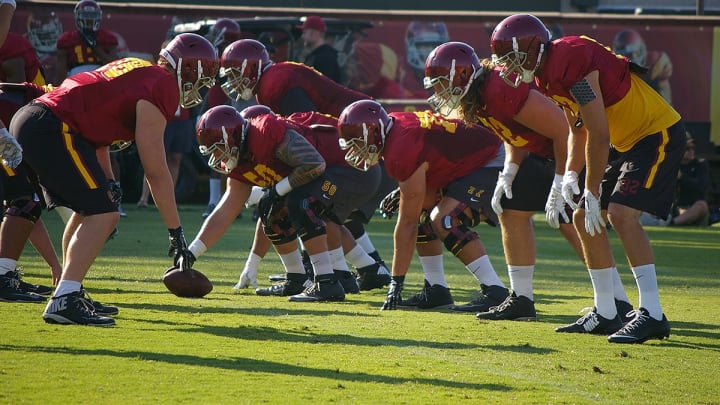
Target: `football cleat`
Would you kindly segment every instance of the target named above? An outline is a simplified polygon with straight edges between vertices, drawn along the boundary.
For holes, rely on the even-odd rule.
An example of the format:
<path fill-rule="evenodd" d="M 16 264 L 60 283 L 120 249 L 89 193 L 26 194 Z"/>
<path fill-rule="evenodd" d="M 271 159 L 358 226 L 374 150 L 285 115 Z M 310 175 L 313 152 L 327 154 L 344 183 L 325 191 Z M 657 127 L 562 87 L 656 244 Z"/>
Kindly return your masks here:
<path fill-rule="evenodd" d="M 623 326 L 619 316 L 617 315 L 612 319 L 608 319 L 603 317 L 597 313 L 596 308 L 594 308 L 589 312 L 581 317 L 574 323 L 561 327 L 555 329 L 556 332 L 572 333 L 585 333 L 607 335 L 616 332 Z"/>
<path fill-rule="evenodd" d="M 500 306 L 510 294 L 507 288 L 497 285 L 488 286 L 481 283 L 480 288 L 481 290 L 477 297 L 473 298 L 469 303 L 460 305 L 454 305 L 450 307 L 451 310 L 459 312 L 473 312 L 477 313 L 489 311 L 491 307 Z"/>
<path fill-rule="evenodd" d="M 336 277 L 342 286 L 345 292 L 351 294 L 356 294 L 360 292 L 360 288 L 356 278 L 358 275 L 349 271 L 333 270 Z"/>
<path fill-rule="evenodd" d="M 48 296 L 53 292 L 53 288 L 47 286 L 41 285 L 37 285 L 33 284 L 23 281 L 22 276 L 22 267 L 18 267 L 15 271 L 7 272 L 5 276 L 14 277 L 18 280 L 20 289 L 27 293 L 32 293 L 44 296 Z"/>
<path fill-rule="evenodd" d="M 649 339 L 656 339 L 661 340 L 664 338 L 669 338 L 671 329 L 668 321 L 664 314 L 661 320 L 657 320 L 651 317 L 645 308 L 639 308 L 634 314 L 634 318 L 619 330 L 608 337 L 608 341 L 612 343 L 642 343 Z"/>
<path fill-rule="evenodd" d="M 615 298 L 615 303 L 618 315 L 619 315 L 622 323 L 624 324 L 632 320 L 635 315 L 635 312 L 632 305 L 628 302 L 616 299 Z"/>
<path fill-rule="evenodd" d="M 85 289 L 81 289 L 82 294 L 84 299 L 93 307 L 95 313 L 99 315 L 105 315 L 103 316 L 112 315 L 117 315 L 119 312 L 119 308 L 115 306 L 109 305 L 105 305 L 99 302 L 92 299 Z"/>
<path fill-rule="evenodd" d="M 115 319 L 96 314 L 93 305 L 87 300 L 83 291 L 76 291 L 60 296 L 52 297 L 48 303 L 42 316 L 46 323 L 63 324 L 72 324 L 94 326 L 115 326 Z"/>
<path fill-rule="evenodd" d="M 476 318 L 480 320 L 506 320 L 529 321 L 535 321 L 537 318 L 534 302 L 527 297 L 523 296 L 517 296 L 513 291 L 499 306 L 492 307 L 486 312 L 481 312 L 476 314 Z"/>
<path fill-rule="evenodd" d="M 451 293 L 449 288 L 437 284 L 431 285 L 425 280 L 423 289 L 407 299 L 404 299 L 398 303 L 398 307 L 413 307 L 419 309 L 443 309 L 451 307 L 454 303 Z"/>
<path fill-rule="evenodd" d="M 288 300 L 292 302 L 313 302 L 336 301 L 344 301 L 345 297 L 345 292 L 341 284 L 337 280 L 334 275 L 324 275 L 317 278 L 314 284 L 299 294 L 290 296 Z"/>
<path fill-rule="evenodd" d="M 46 298 L 33 292 L 24 291 L 21 287 L 19 273 L 12 271 L 0 276 L 0 301 L 5 302 L 32 303 L 41 303 L 46 301 Z"/>
<path fill-rule="evenodd" d="M 257 288 L 255 291 L 258 296 L 290 296 L 302 293 L 307 288 L 312 285 L 312 283 L 305 274 L 287 273 L 283 281 L 266 288 Z"/>
<path fill-rule="evenodd" d="M 371 265 L 363 267 L 357 269 L 358 273 L 357 279 L 360 290 L 365 291 L 384 287 L 390 284 L 391 280 L 390 274 L 385 266 L 381 262 L 377 262 Z"/>

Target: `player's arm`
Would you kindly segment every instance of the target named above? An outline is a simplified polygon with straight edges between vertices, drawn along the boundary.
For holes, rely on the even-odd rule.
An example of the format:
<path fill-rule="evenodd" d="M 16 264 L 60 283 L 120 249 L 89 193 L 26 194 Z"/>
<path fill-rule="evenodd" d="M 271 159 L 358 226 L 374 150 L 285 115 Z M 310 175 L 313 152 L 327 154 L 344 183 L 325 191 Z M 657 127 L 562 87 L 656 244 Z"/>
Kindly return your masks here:
<path fill-rule="evenodd" d="M 522 107 L 514 117 L 515 121 L 531 129 L 537 133 L 553 140 L 553 150 L 556 163 L 556 174 L 563 174 L 568 151 L 568 125 L 562 110 L 559 106 L 536 90 L 533 89 L 529 91 L 528 98 Z"/>
<path fill-rule="evenodd" d="M 421 213 L 426 192 L 426 175 L 429 165 L 427 162 L 423 162 L 407 180 L 399 182 L 400 190 L 400 199 L 398 217 L 394 232 L 394 250 L 392 268 L 392 276 L 403 276 L 408 272 L 414 252 L 417 238 L 418 222 Z"/>
<path fill-rule="evenodd" d="M 112 171 L 111 162 L 109 151 L 109 146 L 105 146 L 96 149 L 96 155 L 100 164 L 100 165 L 108 180 L 120 180 L 114 178 L 114 175 Z"/>
<path fill-rule="evenodd" d="M 168 229 L 175 229 L 181 226 L 175 200 L 173 181 L 167 166 L 163 142 L 166 120 L 158 108 L 147 100 L 139 100 L 136 107 L 136 117 L 135 140 L 142 165 L 154 200 L 162 218 Z"/>
<path fill-rule="evenodd" d="M 580 119 L 578 122 L 578 117 L 574 116 L 570 110 L 564 109 L 567 124 L 570 128 L 567 143 L 567 153 L 568 155 L 565 170 L 580 173 L 585 165 L 585 153 L 587 138 L 587 131 Z"/>
<path fill-rule="evenodd" d="M 56 85 L 59 85 L 67 77 L 68 71 L 68 54 L 67 49 L 58 48 L 56 55 L 56 70 L 55 77 Z"/>
<path fill-rule="evenodd" d="M 287 179 L 291 190 L 310 182 L 324 173 L 326 165 L 324 159 L 311 143 L 296 131 L 290 129 L 286 131 L 284 139 L 277 149 L 275 153 L 276 158 L 293 168 Z M 286 195 L 286 192 L 279 195 Z"/>
<path fill-rule="evenodd" d="M 610 136 L 604 104 L 599 82 L 599 71 L 593 71 L 570 88 L 570 92 L 578 103 L 583 125 L 587 131 L 587 139 L 585 151 L 586 169 L 585 188 L 589 190 L 595 195 L 599 195 L 600 184 L 603 177 L 608 158 L 610 142 Z"/>
<path fill-rule="evenodd" d="M 0 0 L 0 47 L 4 44 L 5 40 L 10 29 L 12 19 L 16 6 L 15 0 Z"/>
<path fill-rule="evenodd" d="M 6 82 L 17 83 L 22 83 L 28 81 L 25 74 L 25 60 L 21 57 L 16 57 L 2 61 L 1 66 L 6 78 L 5 79 Z"/>

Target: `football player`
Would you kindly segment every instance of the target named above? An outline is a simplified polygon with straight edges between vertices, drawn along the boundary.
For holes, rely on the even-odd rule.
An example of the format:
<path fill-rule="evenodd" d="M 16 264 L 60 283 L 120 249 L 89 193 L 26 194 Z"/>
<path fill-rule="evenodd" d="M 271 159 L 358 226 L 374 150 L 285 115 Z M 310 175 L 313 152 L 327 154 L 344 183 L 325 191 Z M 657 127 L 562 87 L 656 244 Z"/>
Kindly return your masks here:
<path fill-rule="evenodd" d="M 561 187 L 561 191 L 567 203 L 575 209 L 573 221 L 581 239 L 586 263 L 593 283 L 595 306 L 591 311 L 572 324 L 555 329 L 559 332 L 606 334 L 611 343 L 641 343 L 648 339 L 660 339 L 670 336 L 670 325 L 661 308 L 652 249 L 647 235 L 638 220 L 642 210 L 663 218 L 669 214 L 673 199 L 677 175 L 685 144 L 685 129 L 679 113 L 640 77 L 646 70 L 624 57 L 620 57 L 598 42 L 586 36 L 568 36 L 551 41 L 547 28 L 537 17 L 527 14 L 515 14 L 499 22 L 491 36 L 492 57 L 501 68 L 500 76 L 512 87 L 535 81 L 537 88 L 564 108 L 571 129 L 569 157 Z M 632 320 L 623 325 L 613 296 L 613 272 L 614 260 L 606 227 L 605 216 L 619 236 L 639 290 L 639 307 Z M 584 159 L 586 166 L 585 185 L 579 205 L 575 203 L 574 196 L 580 193 L 577 173 L 572 169 L 577 161 Z"/>
<path fill-rule="evenodd" d="M 400 194 L 398 217 L 394 235 L 394 253 L 392 268 L 392 282 L 382 309 L 394 309 L 399 306 L 414 306 L 420 308 L 439 308 L 451 306 L 454 302 L 443 274 L 426 274 L 425 284 L 421 292 L 407 300 L 401 299 L 405 276 L 408 271 L 416 242 L 430 243 L 442 249 L 442 245 L 462 262 L 484 285 L 502 285 L 477 234 L 470 229 L 483 220 L 496 225 L 497 218 L 490 206 L 492 191 L 503 163 L 504 153 L 500 139 L 489 130 L 478 125 L 469 125 L 457 119 L 448 119 L 428 111 L 387 113 L 378 102 L 363 99 L 345 108 L 339 119 L 340 142 L 349 163 L 360 170 L 367 170 L 383 159 L 388 174 L 399 182 Z"/>
<path fill-rule="evenodd" d="M 434 49 L 427 59 L 425 85 L 435 91 L 428 101 L 437 111 L 446 115 L 455 113 L 469 123 L 479 122 L 494 132 L 505 142 L 506 160 L 493 194 L 493 208 L 500 218 L 503 245 L 512 292 L 501 290 L 496 286 L 481 286 L 481 293 L 468 304 L 452 307 L 456 310 L 477 312 L 478 319 L 534 320 L 536 316 L 533 297 L 533 278 L 536 251 L 532 218 L 535 212 L 545 210 L 547 221 L 551 227 L 559 229 L 582 261 L 583 255 L 579 238 L 570 220 L 571 213 L 559 191 L 566 164 L 568 125 L 562 110 L 531 85 L 523 83 L 515 88 L 506 85 L 499 75 L 500 71 L 487 59 L 479 60 L 473 48 L 463 42 L 449 42 Z M 626 314 L 632 310 L 616 269 L 613 266 L 616 298 Z M 582 160 L 573 170 L 582 172 Z"/>
<path fill-rule="evenodd" d="M 202 102 L 201 89 L 212 85 L 219 68 L 219 62 L 216 50 L 204 37 L 186 32 L 176 37 L 162 50 L 157 64 L 135 58 L 122 59 L 88 72 L 83 72 L 65 80 L 60 87 L 39 97 L 19 110 L 11 121 L 10 130 L 23 148 L 24 160 L 32 169 L 43 188 L 49 208 L 63 204 L 74 211 L 65 229 L 63 244 L 65 254 L 62 276 L 43 314 L 43 319 L 49 323 L 109 326 L 116 324 L 114 318 L 98 315 L 87 302 L 81 289 L 83 279 L 119 219 L 118 204 L 110 165 L 109 146 L 117 141 L 135 141 L 141 161 L 161 215 L 169 231 L 170 251 L 174 264 L 186 269 L 192 266 L 192 257 L 187 248 L 174 197 L 174 189 L 164 156 L 163 133 L 167 121 L 173 117 L 178 105 L 188 109 Z"/>
<path fill-rule="evenodd" d="M 74 16 L 77 29 L 65 32 L 58 38 L 57 49 L 56 84 L 60 82 L 68 76 L 93 69 L 117 59 L 118 39 L 113 33 L 100 27 L 102 16 L 102 11 L 99 4 L 93 0 L 79 0 L 74 9 Z"/>
<path fill-rule="evenodd" d="M 640 33 L 632 29 L 626 29 L 617 33 L 613 41 L 613 52 L 626 57 L 632 62 L 636 64 L 647 68 L 647 73 L 642 76 L 648 84 L 661 94 L 668 103 L 672 103 L 672 93 L 670 83 L 670 78 L 672 74 L 672 63 L 668 54 L 662 51 L 648 51 L 645 42 Z"/>
<path fill-rule="evenodd" d="M 10 29 L 11 22 L 16 6 L 16 0 L 0 0 L 0 47 L 4 44 L 8 33 Z"/>
<path fill-rule="evenodd" d="M 334 273 L 328 248 L 328 239 L 340 240 L 338 227 L 357 205 L 367 199 L 378 186 L 380 179 L 379 167 L 368 174 L 349 168 L 339 147 L 336 127 L 323 125 L 303 126 L 272 114 L 266 114 L 247 120 L 232 106 L 218 106 L 210 109 L 200 117 L 197 127 L 197 135 L 202 153 L 210 156 L 208 164 L 214 169 L 227 173 L 229 178 L 226 192 L 215 210 L 208 218 L 189 248 L 196 259 L 216 242 L 241 211 L 255 186 L 263 187 L 264 191 L 257 204 L 265 233 L 275 246 L 287 270 L 286 281 L 263 291 L 258 290 L 258 294 L 288 296 L 288 301 L 343 301 L 346 290 L 357 293 L 360 289 L 349 271 Z M 307 277 L 297 246 L 298 237 L 302 240 L 313 267 L 314 282 L 306 288 Z"/>

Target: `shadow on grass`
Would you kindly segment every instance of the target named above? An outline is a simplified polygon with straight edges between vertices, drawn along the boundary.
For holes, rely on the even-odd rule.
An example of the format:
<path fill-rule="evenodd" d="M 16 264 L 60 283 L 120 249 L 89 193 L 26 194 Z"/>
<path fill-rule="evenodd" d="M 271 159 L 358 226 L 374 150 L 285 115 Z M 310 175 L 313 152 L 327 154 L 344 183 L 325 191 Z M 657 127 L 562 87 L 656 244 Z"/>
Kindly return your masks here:
<path fill-rule="evenodd" d="M 190 366 L 212 367 L 219 369 L 280 374 L 294 377 L 298 376 L 324 378 L 342 381 L 387 384 L 420 384 L 428 386 L 485 391 L 489 390 L 506 392 L 515 390 L 512 386 L 501 384 L 482 384 L 432 378 L 407 377 L 342 371 L 336 368 L 328 369 L 307 367 L 290 364 L 241 357 L 220 359 L 211 357 L 137 351 L 91 350 L 29 346 L 0 345 L 0 351 L 22 351 L 30 353 L 70 354 L 76 356 L 104 356 Z"/>
<path fill-rule="evenodd" d="M 307 306 L 298 306 L 297 309 L 293 308 L 262 308 L 254 307 L 250 308 L 240 307 L 201 307 L 191 306 L 196 302 L 202 304 L 205 302 L 210 305 L 213 301 L 201 299 L 186 299 L 187 305 L 139 303 L 135 304 L 122 304 L 120 309 L 129 308 L 140 310 L 150 310 L 166 312 L 168 311 L 192 314 L 229 314 L 263 316 L 304 316 L 308 315 L 319 316 L 349 316 L 355 318 L 359 316 L 370 317 L 376 317 L 381 314 L 365 314 L 355 310 L 347 311 L 339 311 L 337 306 L 329 307 L 326 310 L 311 303 Z M 357 309 L 353 306 L 348 309 Z"/>

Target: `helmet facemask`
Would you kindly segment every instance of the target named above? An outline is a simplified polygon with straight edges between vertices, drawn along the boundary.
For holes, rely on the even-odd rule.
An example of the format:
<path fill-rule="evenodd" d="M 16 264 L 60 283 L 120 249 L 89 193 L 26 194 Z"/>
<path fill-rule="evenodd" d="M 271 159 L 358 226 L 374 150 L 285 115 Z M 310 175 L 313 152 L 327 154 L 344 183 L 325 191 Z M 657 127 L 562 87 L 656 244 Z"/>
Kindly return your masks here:
<path fill-rule="evenodd" d="M 480 73 L 473 68 L 473 72 L 469 79 L 464 87 L 451 85 L 455 82 L 456 70 L 456 60 L 453 59 L 448 75 L 442 76 L 424 78 L 424 87 L 427 89 L 433 89 L 434 92 L 427 100 L 433 110 L 442 115 L 447 117 L 457 108 L 461 105 L 462 99 L 468 92 L 474 80 Z"/>
<path fill-rule="evenodd" d="M 339 138 L 339 145 L 342 150 L 347 150 L 345 158 L 348 164 L 357 169 L 363 171 L 367 171 L 373 166 L 378 163 L 384 146 L 385 136 L 392 126 L 391 120 L 386 128 L 382 120 L 378 120 L 378 134 L 372 134 L 366 123 L 362 123 L 362 133 L 355 137 L 345 136 Z M 370 141 L 370 137 L 378 136 L 381 138 L 380 147 Z"/>
<path fill-rule="evenodd" d="M 204 87 L 210 88 L 214 85 L 215 81 L 214 77 L 208 76 L 204 76 L 202 61 L 198 59 L 196 68 L 189 66 L 183 66 L 183 58 L 180 56 L 176 62 L 174 58 L 165 48 L 159 54 L 167 60 L 176 71 L 178 86 L 180 93 L 180 105 L 184 108 L 191 108 L 202 103 L 204 97 L 200 94 L 200 90 Z M 184 79 L 188 70 L 194 70 L 198 73 L 195 75 L 190 74 L 189 76 L 195 76 L 196 80 L 192 81 Z"/>
<path fill-rule="evenodd" d="M 259 80 L 262 70 L 261 64 L 258 64 L 257 78 L 254 82 L 248 77 L 244 77 L 244 73 L 248 68 L 248 60 L 244 59 L 240 69 L 230 67 L 229 69 L 224 67 L 220 69 L 220 77 L 228 79 L 220 86 L 227 96 L 236 101 L 249 100 L 254 96 L 254 90 Z"/>
<path fill-rule="evenodd" d="M 208 166 L 212 169 L 222 174 L 227 174 L 236 168 L 239 160 L 240 153 L 240 149 L 238 146 L 228 147 L 230 137 L 226 130 L 226 126 L 222 126 L 221 128 L 223 140 L 214 143 L 209 147 L 202 145 L 199 146 L 201 154 L 205 156 L 209 156 Z M 241 139 L 244 141 L 247 129 L 246 125 L 242 130 L 242 135 Z"/>

